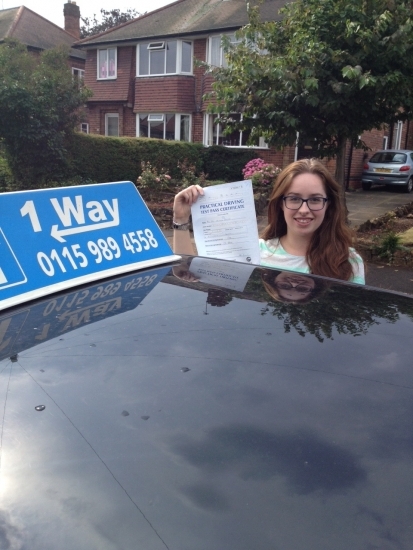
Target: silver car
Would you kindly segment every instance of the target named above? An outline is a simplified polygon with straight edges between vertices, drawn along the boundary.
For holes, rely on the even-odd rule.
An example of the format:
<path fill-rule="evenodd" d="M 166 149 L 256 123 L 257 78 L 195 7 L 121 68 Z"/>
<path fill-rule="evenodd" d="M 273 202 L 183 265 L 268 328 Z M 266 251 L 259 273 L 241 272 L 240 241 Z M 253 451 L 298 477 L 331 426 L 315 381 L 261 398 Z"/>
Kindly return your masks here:
<path fill-rule="evenodd" d="M 413 189 L 413 151 L 407 150 L 383 150 L 375 153 L 368 162 L 364 164 L 362 176 L 362 186 L 363 190 L 369 190 L 372 184 L 402 186 L 407 193 L 411 193 Z"/>

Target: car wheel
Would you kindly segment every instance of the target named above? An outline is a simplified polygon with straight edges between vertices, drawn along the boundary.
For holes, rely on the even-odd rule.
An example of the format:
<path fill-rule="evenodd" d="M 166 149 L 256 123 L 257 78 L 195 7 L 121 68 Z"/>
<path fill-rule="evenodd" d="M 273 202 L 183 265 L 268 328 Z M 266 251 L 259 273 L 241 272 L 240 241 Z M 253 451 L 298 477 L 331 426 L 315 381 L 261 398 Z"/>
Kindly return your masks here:
<path fill-rule="evenodd" d="M 368 182 L 362 182 L 362 189 L 366 191 L 370 190 L 372 184 Z"/>
<path fill-rule="evenodd" d="M 407 193 L 411 193 L 413 189 L 413 177 L 410 177 L 405 187 L 405 192 Z"/>

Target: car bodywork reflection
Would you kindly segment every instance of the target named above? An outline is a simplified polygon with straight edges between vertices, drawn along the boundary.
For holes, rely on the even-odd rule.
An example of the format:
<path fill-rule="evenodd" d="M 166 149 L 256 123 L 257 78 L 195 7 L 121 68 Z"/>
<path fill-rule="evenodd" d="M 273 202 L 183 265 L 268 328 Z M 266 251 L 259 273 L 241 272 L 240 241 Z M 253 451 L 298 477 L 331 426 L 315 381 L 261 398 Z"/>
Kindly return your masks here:
<path fill-rule="evenodd" d="M 2 428 L 1 481 L 2 493 L 0 541 L 5 548 L 36 549 L 142 548 L 267 550 L 271 548 L 361 550 L 369 547 L 409 549 L 412 536 L 412 377 L 411 360 L 412 298 L 310 277 L 320 291 L 305 303 L 280 301 L 266 286 L 280 274 L 256 268 L 247 278 L 242 290 L 178 278 L 169 270 L 136 306 L 114 311 L 69 328 L 62 338 L 52 321 L 47 340 L 40 341 L 28 336 L 39 323 L 30 323 L 27 312 L 50 301 L 12 311 L 0 317 L 0 323 L 16 315 L 9 323 L 18 333 L 10 350 L 15 354 L 0 361 Z M 137 289 L 128 288 L 124 295 L 124 305 Z M 220 261 L 211 272 L 222 272 Z M 13 335 L 4 332 L 3 344 Z"/>

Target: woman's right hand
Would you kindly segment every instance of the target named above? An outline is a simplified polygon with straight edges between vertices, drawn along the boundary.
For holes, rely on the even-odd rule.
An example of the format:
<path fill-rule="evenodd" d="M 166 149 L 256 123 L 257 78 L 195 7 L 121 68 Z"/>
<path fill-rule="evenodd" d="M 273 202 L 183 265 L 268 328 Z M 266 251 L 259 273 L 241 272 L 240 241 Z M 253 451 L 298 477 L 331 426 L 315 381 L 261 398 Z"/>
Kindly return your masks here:
<path fill-rule="evenodd" d="M 204 192 L 201 186 L 197 185 L 193 185 L 181 191 L 175 196 L 173 208 L 173 219 L 175 223 L 179 224 L 188 223 L 191 212 L 191 205 L 196 202 L 196 201 L 200 195 L 204 195 Z"/>

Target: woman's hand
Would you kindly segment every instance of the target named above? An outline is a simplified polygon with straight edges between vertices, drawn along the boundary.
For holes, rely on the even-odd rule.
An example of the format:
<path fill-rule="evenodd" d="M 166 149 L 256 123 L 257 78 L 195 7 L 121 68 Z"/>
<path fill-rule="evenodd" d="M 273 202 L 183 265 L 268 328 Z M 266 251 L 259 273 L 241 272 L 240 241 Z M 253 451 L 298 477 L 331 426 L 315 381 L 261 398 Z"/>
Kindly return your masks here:
<path fill-rule="evenodd" d="M 173 210 L 173 218 L 175 223 L 179 224 L 188 223 L 191 211 L 191 205 L 196 202 L 196 201 L 200 195 L 204 195 L 204 192 L 201 186 L 197 185 L 193 185 L 181 191 L 175 196 Z"/>

